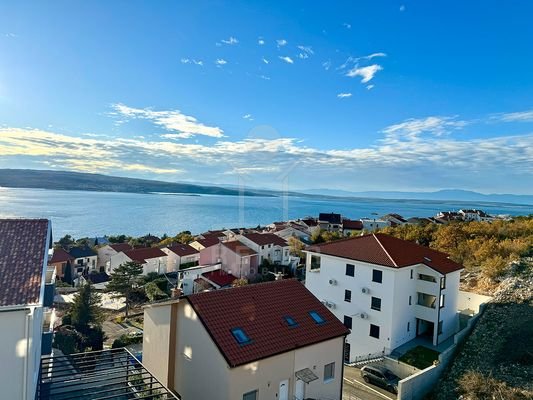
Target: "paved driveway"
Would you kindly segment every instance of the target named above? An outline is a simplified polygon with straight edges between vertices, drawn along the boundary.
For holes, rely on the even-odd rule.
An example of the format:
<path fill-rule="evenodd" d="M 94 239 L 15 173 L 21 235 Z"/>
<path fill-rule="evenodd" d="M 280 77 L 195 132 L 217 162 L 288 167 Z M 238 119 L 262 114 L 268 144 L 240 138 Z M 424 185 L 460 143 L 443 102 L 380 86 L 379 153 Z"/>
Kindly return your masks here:
<path fill-rule="evenodd" d="M 343 400 L 381 400 L 396 399 L 396 395 L 393 394 L 377 386 L 367 384 L 361 377 L 359 368 L 345 366 L 344 369 L 343 396 Z"/>
<path fill-rule="evenodd" d="M 103 322 L 102 327 L 107 337 L 105 344 L 110 346 L 113 342 L 116 339 L 122 335 L 127 334 L 131 332 L 138 332 L 143 333 L 139 328 L 122 323 L 121 325 L 117 323 L 111 319 L 108 319 Z"/>

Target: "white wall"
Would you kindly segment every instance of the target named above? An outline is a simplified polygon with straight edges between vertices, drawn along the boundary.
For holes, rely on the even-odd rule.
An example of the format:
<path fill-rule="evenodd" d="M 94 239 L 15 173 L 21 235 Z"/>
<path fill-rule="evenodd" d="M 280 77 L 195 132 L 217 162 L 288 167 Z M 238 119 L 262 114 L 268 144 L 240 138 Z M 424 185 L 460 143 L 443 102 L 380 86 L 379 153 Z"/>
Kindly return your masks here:
<path fill-rule="evenodd" d="M 143 265 L 143 275 L 146 275 L 151 272 L 155 272 L 161 274 L 166 272 L 167 264 L 167 256 L 158 257 L 145 260 L 147 261 Z M 128 262 L 132 261 L 125 253 L 121 252 L 115 255 L 111 256 L 110 262 L 106 272 L 109 274 L 115 269 L 122 264 Z"/>
<path fill-rule="evenodd" d="M 146 307 L 144 311 L 143 344 L 143 364 L 164 386 L 169 386 L 168 378 L 169 358 L 171 305 L 155 305 Z"/>
<path fill-rule="evenodd" d="M 98 268 L 102 267 L 106 267 L 106 265 L 110 260 L 113 255 L 117 254 L 117 253 L 113 248 L 108 245 L 104 245 L 104 246 L 98 248 L 97 253 L 97 261 Z"/>
<path fill-rule="evenodd" d="M 473 311 L 473 314 L 479 313 L 481 303 L 482 304 L 487 303 L 493 298 L 491 297 L 465 291 L 459 291 L 457 301 L 457 308 L 459 312 L 463 312 L 468 314 L 472 314 L 469 310 Z"/>

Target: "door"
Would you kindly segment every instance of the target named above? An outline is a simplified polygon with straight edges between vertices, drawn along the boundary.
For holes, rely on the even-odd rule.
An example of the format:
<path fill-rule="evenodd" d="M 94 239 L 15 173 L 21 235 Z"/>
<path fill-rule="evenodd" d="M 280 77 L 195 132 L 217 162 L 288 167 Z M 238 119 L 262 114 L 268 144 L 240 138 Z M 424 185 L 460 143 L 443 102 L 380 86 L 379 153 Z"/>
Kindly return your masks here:
<path fill-rule="evenodd" d="M 285 381 L 281 381 L 279 385 L 279 394 L 278 399 L 281 400 L 288 400 L 289 392 L 289 380 L 283 380 Z"/>
<path fill-rule="evenodd" d="M 303 380 L 297 379 L 295 385 L 295 396 L 296 400 L 303 400 L 305 395 L 305 384 Z"/>

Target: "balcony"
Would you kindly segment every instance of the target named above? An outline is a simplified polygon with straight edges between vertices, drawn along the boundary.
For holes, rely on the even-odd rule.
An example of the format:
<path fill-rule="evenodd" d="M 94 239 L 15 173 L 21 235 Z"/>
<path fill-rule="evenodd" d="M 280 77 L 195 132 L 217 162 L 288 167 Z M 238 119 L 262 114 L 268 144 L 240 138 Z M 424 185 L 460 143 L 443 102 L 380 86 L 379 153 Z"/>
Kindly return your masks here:
<path fill-rule="evenodd" d="M 418 295 L 418 299 L 417 304 L 424 307 L 435 309 L 436 307 L 436 296 L 425 293 L 418 292 L 417 295 Z"/>
<path fill-rule="evenodd" d="M 53 335 L 53 331 L 55 319 L 55 310 L 52 310 L 44 312 L 43 317 L 42 341 L 41 346 L 41 355 L 47 355 L 51 354 L 52 350 Z"/>
<path fill-rule="evenodd" d="M 56 267 L 52 266 L 47 266 L 46 274 L 45 279 L 45 286 L 43 304 L 44 307 L 52 307 L 54 299 L 55 293 Z"/>
<path fill-rule="evenodd" d="M 434 296 L 438 295 L 439 287 L 437 283 L 435 282 L 418 279 L 416 282 L 416 288 L 417 292 L 429 294 Z"/>

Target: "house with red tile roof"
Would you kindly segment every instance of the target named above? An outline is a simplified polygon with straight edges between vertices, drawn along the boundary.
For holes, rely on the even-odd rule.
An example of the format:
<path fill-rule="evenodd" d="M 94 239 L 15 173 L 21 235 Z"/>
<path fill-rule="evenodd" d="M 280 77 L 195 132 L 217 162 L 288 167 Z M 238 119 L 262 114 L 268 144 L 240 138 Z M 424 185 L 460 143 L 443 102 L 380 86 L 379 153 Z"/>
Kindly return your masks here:
<path fill-rule="evenodd" d="M 37 388 L 41 355 L 50 354 L 53 330 L 53 310 L 49 307 L 53 305 L 55 274 L 55 267 L 47 266 L 49 249 L 52 243 L 51 221 L 44 219 L 0 219 L 0 330 L 1 334 L 0 359 L 3 367 L 0 376 L 1 399 L 34 399 Z M 60 259 L 59 254 L 54 261 L 58 263 L 68 258 L 63 254 Z"/>
<path fill-rule="evenodd" d="M 363 225 L 362 221 L 358 220 L 343 219 L 343 235 L 346 236 L 352 235 L 355 233 L 359 233 L 363 231 Z"/>
<path fill-rule="evenodd" d="M 193 266 L 197 266 L 199 262 L 200 258 L 200 253 L 197 249 L 187 244 L 178 243 L 161 249 L 167 256 L 167 272 L 177 271 L 183 268 L 187 268 Z"/>
<path fill-rule="evenodd" d="M 261 265 L 264 261 L 268 261 L 273 264 L 289 265 L 291 261 L 288 242 L 284 239 L 272 233 L 246 233 L 248 234 L 239 235 L 237 238 L 240 242 L 254 250 L 258 255 L 258 264 Z"/>
<path fill-rule="evenodd" d="M 231 287 L 232 283 L 239 278 L 236 276 L 221 269 L 217 269 L 212 271 L 206 272 L 201 275 L 200 279 L 202 279 L 210 285 L 214 290 Z"/>
<path fill-rule="evenodd" d="M 133 261 L 143 265 L 143 275 L 153 272 L 160 274 L 167 272 L 167 256 L 161 249 L 153 247 L 148 247 L 146 248 L 137 248 L 123 251 L 111 256 L 109 264 L 106 272 L 110 274 L 119 266 L 124 263 Z"/>
<path fill-rule="evenodd" d="M 74 257 L 70 255 L 67 251 L 60 247 L 53 249 L 52 257 L 48 260 L 48 265 L 52 266 L 56 268 L 56 274 L 57 278 L 63 278 L 65 274 L 66 269 L 70 266 L 72 273 L 72 266 L 74 263 Z"/>
<path fill-rule="evenodd" d="M 349 331 L 306 287 L 296 280 L 281 280 L 266 283 L 194 294 L 175 300 L 147 306 L 144 314 L 143 363 L 160 380 L 184 400 L 209 399 L 231 400 L 240 399 L 275 399 L 282 400 L 312 398 L 317 399 L 340 399 L 342 395 L 344 340 Z"/>
<path fill-rule="evenodd" d="M 102 272 L 106 270 L 106 267 L 108 267 L 112 256 L 124 251 L 131 250 L 133 247 L 127 243 L 116 243 L 112 244 L 107 244 L 97 247 L 97 257 L 98 255 L 97 262 L 98 270 Z"/>
<path fill-rule="evenodd" d="M 306 249 L 306 287 L 330 308 L 333 313 L 353 332 L 347 337 L 346 347 L 347 361 L 352 362 L 368 356 L 388 354 L 398 347 L 418 337 L 426 337 L 432 345 L 438 345 L 456 333 L 459 327 L 457 312 L 460 273 L 464 267 L 453 261 L 445 254 L 421 245 L 382 234 L 369 234 L 311 246 Z"/>

